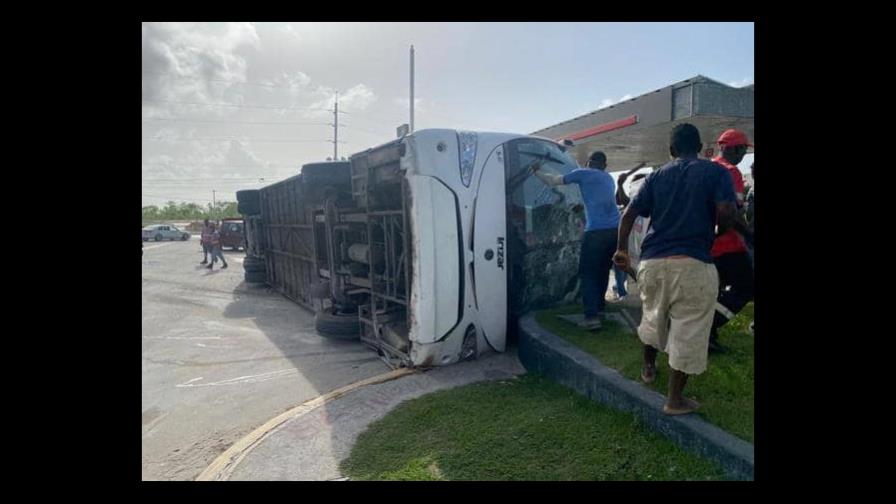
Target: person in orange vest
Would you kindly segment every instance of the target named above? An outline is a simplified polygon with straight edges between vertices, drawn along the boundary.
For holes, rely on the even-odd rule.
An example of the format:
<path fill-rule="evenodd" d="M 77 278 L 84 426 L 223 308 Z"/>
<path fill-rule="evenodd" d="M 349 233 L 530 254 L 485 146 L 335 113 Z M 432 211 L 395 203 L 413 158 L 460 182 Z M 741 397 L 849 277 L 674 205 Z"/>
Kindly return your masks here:
<path fill-rule="evenodd" d="M 719 275 L 719 292 L 710 337 L 709 352 L 724 352 L 725 348 L 719 342 L 718 330 L 734 317 L 743 307 L 753 299 L 754 291 L 754 283 L 752 262 L 749 255 L 745 236 L 751 236 L 743 214 L 745 206 L 745 185 L 743 177 L 737 165 L 743 160 L 748 148 L 752 146 L 744 132 L 734 129 L 728 129 L 722 133 L 718 139 L 720 154 L 712 160 L 725 168 L 731 176 L 734 187 L 738 211 L 732 227 L 716 237 L 711 250 L 711 255 Z"/>

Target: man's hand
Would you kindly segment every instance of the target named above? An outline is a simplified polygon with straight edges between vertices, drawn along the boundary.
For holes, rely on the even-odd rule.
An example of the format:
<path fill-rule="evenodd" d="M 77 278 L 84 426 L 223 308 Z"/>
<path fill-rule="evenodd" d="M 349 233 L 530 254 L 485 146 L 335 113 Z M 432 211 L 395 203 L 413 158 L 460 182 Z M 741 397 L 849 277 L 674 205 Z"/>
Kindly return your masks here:
<path fill-rule="evenodd" d="M 647 165 L 646 164 L 645 162 L 641 162 L 636 166 L 624 173 L 619 176 L 620 181 L 625 181 L 629 176 L 633 174 L 637 171 Z"/>
<path fill-rule="evenodd" d="M 613 257 L 613 263 L 621 269 L 626 270 L 630 269 L 630 259 L 627 251 L 619 250 L 617 249 Z"/>

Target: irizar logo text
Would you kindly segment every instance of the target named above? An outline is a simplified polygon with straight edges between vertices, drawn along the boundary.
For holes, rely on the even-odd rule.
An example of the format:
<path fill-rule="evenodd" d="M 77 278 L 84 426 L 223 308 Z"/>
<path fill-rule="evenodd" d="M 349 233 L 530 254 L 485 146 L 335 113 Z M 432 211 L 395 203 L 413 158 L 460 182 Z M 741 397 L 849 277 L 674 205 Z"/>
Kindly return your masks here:
<path fill-rule="evenodd" d="M 500 269 L 504 270 L 504 237 L 497 237 L 498 244 L 497 253 L 497 264 Z"/>

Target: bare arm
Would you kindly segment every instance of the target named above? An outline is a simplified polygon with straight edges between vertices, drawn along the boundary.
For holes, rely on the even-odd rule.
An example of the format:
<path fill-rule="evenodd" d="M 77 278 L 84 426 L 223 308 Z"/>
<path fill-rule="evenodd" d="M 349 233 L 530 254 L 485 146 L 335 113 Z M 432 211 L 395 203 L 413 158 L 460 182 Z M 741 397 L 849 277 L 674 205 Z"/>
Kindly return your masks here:
<path fill-rule="evenodd" d="M 630 203 L 630 199 L 625 192 L 623 186 L 627 178 L 646 165 L 646 163 L 642 162 L 641 163 L 621 175 L 618 179 L 617 184 L 616 199 L 617 205 L 626 206 Z"/>
<path fill-rule="evenodd" d="M 623 206 L 627 206 L 630 202 L 630 198 L 626 194 L 624 190 L 623 185 L 626 179 L 626 175 L 622 174 L 618 180 L 617 184 L 617 188 L 615 196 L 617 205 Z"/>
<path fill-rule="evenodd" d="M 630 206 L 628 206 L 623 213 L 620 221 L 618 233 L 617 251 L 622 252 L 627 254 L 628 250 L 629 239 L 634 222 L 638 216 L 636 211 Z"/>
<path fill-rule="evenodd" d="M 544 173 L 540 172 L 541 164 L 537 162 L 532 166 L 533 174 L 541 180 L 548 186 L 553 186 L 564 185 L 563 176 L 559 174 L 554 174 Z"/>
<path fill-rule="evenodd" d="M 629 237 L 634 223 L 639 214 L 629 204 L 624 211 L 619 225 L 617 249 L 613 257 L 613 263 L 631 276 L 633 280 L 637 281 L 637 275 L 630 263 L 628 252 Z"/>

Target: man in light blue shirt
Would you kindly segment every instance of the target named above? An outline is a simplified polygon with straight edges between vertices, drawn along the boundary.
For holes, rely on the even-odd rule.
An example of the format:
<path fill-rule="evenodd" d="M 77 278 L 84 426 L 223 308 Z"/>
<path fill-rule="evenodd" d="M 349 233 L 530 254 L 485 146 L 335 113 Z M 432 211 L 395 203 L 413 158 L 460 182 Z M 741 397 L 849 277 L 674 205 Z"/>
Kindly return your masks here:
<path fill-rule="evenodd" d="M 606 156 L 602 151 L 595 151 L 589 158 L 588 167 L 573 170 L 565 175 L 540 173 L 540 165 L 536 163 L 533 167 L 534 174 L 548 185 L 578 184 L 583 198 L 586 216 L 586 227 L 582 242 L 580 257 L 580 276 L 585 318 L 581 326 L 587 329 L 599 329 L 601 325 L 599 317 L 605 307 L 604 295 L 607 290 L 613 255 L 615 251 L 620 215 L 616 204 L 614 179 L 606 172 Z"/>

